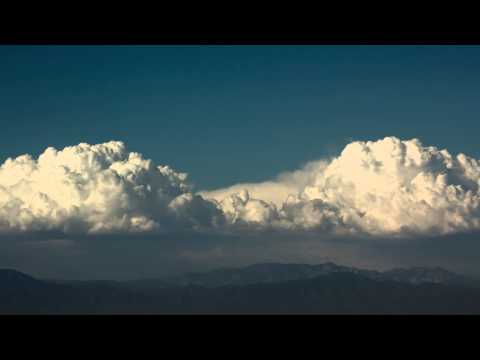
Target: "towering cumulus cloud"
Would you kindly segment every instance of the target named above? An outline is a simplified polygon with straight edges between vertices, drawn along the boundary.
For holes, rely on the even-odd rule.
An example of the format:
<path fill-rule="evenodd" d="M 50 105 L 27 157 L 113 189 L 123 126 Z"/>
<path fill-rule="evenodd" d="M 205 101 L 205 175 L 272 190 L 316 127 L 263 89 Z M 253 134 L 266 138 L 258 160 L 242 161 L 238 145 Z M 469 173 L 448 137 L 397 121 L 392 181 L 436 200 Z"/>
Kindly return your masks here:
<path fill-rule="evenodd" d="M 0 233 L 55 230 L 70 233 L 174 232 L 187 229 L 217 231 L 254 231 L 267 228 L 290 232 L 314 232 L 336 234 L 358 234 L 374 236 L 406 236 L 444 234 L 480 229 L 480 163 L 464 154 L 452 155 L 446 150 L 423 146 L 417 139 L 405 141 L 390 137 L 374 142 L 351 142 L 337 158 L 326 161 L 315 161 L 294 172 L 283 174 L 271 181 L 257 184 L 243 184 L 208 192 L 194 193 L 186 181 L 186 174 L 177 172 L 167 166 L 158 166 L 138 153 L 128 152 L 121 141 L 95 145 L 81 144 L 60 150 L 49 148 L 36 159 L 28 155 L 6 160 L 0 168 Z"/>
<path fill-rule="evenodd" d="M 245 190 L 251 188 L 255 193 L 255 198 L 232 194 L 232 188 L 203 193 L 204 196 L 225 197 L 221 203 L 226 212 L 233 213 L 247 222 L 261 222 L 265 225 L 293 230 L 315 230 L 346 234 L 392 235 L 443 234 L 480 229 L 480 210 L 479 195 L 480 169 L 479 162 L 462 154 L 453 156 L 446 150 L 423 146 L 418 139 L 402 141 L 392 136 L 374 142 L 353 142 L 346 146 L 339 156 L 328 162 L 317 162 L 309 164 L 302 170 L 289 174 L 285 174 L 274 182 L 246 185 Z M 262 202 L 263 208 L 257 203 L 265 198 L 273 199 L 271 193 L 278 189 L 297 190 L 281 203 Z M 232 212 L 232 203 L 238 204 Z"/>
<path fill-rule="evenodd" d="M 214 205 L 191 193 L 186 180 L 186 174 L 176 172 L 167 166 L 155 166 L 151 160 L 144 159 L 140 154 L 126 151 L 125 145 L 119 141 L 96 145 L 81 144 L 58 151 L 53 148 L 49 148 L 35 160 L 29 154 L 8 160 L 0 167 L 0 228 L 3 232 L 57 230 L 67 233 L 95 233 L 138 232 L 170 230 L 176 226 L 210 226 L 222 215 Z"/>

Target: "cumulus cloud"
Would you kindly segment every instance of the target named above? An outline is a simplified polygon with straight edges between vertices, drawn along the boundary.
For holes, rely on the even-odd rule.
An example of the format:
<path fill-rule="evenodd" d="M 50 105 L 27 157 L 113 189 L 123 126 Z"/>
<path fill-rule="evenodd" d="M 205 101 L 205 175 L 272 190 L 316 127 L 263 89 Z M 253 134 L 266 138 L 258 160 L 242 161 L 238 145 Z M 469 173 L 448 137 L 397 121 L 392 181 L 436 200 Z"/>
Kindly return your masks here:
<path fill-rule="evenodd" d="M 461 154 L 453 156 L 446 150 L 423 146 L 419 140 L 402 141 L 392 136 L 376 142 L 353 142 L 346 147 L 338 158 L 334 159 L 324 171 L 317 174 L 314 181 L 303 189 L 300 196 L 304 202 L 319 200 L 337 209 L 340 220 L 348 226 L 373 234 L 408 233 L 439 233 L 443 234 L 480 228 L 479 193 L 480 169 L 478 161 Z"/>
<path fill-rule="evenodd" d="M 168 232 L 184 230 L 233 231 L 272 229 L 280 231 L 379 236 L 403 236 L 447 234 L 480 229 L 480 162 L 463 154 L 453 155 L 446 150 L 424 145 L 417 139 L 403 141 L 392 136 L 376 141 L 356 141 L 347 145 L 338 157 L 309 163 L 299 170 L 282 174 L 271 181 L 260 183 L 240 184 L 224 189 L 195 193 L 188 183 L 186 174 L 174 170 L 168 166 L 158 165 L 136 153 L 128 151 L 123 143 L 114 141 L 97 145 L 81 144 L 60 150 L 49 148 L 35 160 L 30 154 L 7 160 L 0 167 L 0 232 L 56 231 L 87 234 Z"/>
<path fill-rule="evenodd" d="M 381 140 L 364 142 L 358 141 L 348 144 L 339 156 L 327 162 L 312 163 L 297 172 L 286 174 L 272 182 L 246 185 L 243 195 L 233 193 L 239 186 L 203 194 L 216 197 L 225 213 L 234 214 L 233 221 L 254 222 L 283 229 L 320 231 L 342 234 L 394 235 L 405 236 L 420 234 L 446 234 L 480 229 L 480 165 L 478 161 L 463 154 L 453 155 L 446 150 L 424 145 L 417 139 L 403 141 L 394 137 L 387 137 Z M 279 195 L 290 193 L 282 203 L 271 194 L 281 189 Z M 256 196 L 248 196 L 249 188 Z"/>
<path fill-rule="evenodd" d="M 144 159 L 141 154 L 127 151 L 124 143 L 112 141 L 107 143 L 95 145 L 84 144 L 68 147 L 60 151 L 50 147 L 36 159 L 29 155 L 23 155 L 13 159 L 8 159 L 0 166 L 0 231 L 7 232 L 56 230 L 68 233 L 88 233 L 143 232 L 168 230 L 178 225 L 191 227 L 212 226 L 208 221 L 216 222 L 222 215 L 214 205 L 191 193 L 186 174 L 177 172 L 168 166 L 157 166 L 150 160 Z"/>

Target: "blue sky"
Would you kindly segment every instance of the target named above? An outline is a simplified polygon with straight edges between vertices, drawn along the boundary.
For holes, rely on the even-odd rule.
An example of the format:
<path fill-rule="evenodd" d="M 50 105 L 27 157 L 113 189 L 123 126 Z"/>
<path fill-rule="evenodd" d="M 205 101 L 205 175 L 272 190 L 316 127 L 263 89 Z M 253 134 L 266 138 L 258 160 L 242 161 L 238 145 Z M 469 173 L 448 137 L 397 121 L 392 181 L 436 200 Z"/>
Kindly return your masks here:
<path fill-rule="evenodd" d="M 476 158 L 480 157 L 478 141 L 480 102 L 480 47 L 474 46 L 69 46 L 0 46 L 0 144 L 0 160 L 25 153 L 37 155 L 48 146 L 63 147 L 81 142 L 96 143 L 112 140 L 123 140 L 131 150 L 143 153 L 146 157 L 188 173 L 198 189 L 210 189 L 246 181 L 262 181 L 286 170 L 295 169 L 306 161 L 337 154 L 350 140 L 374 140 L 391 135 L 406 139 L 418 136 L 425 144 L 448 148 L 452 153 L 463 152 Z"/>

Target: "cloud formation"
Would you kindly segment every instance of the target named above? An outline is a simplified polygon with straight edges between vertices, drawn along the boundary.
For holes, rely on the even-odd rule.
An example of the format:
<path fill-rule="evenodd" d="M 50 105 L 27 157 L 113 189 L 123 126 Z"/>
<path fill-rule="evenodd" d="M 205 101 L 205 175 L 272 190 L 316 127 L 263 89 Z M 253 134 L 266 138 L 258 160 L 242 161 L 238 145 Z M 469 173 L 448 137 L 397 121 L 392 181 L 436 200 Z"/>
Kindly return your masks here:
<path fill-rule="evenodd" d="M 303 189 L 300 195 L 303 202 L 320 201 L 337 210 L 339 219 L 344 225 L 372 234 L 421 233 L 438 233 L 443 234 L 476 229 L 480 227 L 479 195 L 480 167 L 478 161 L 461 154 L 453 156 L 446 150 L 423 146 L 418 140 L 402 141 L 392 136 L 376 142 L 353 142 L 346 147 L 338 158 L 334 159 L 323 172 L 317 174 L 314 181 Z"/>
<path fill-rule="evenodd" d="M 424 145 L 417 139 L 403 141 L 394 137 L 387 137 L 381 140 L 364 142 L 358 141 L 348 144 L 338 157 L 309 163 L 297 171 L 282 174 L 272 181 L 255 184 L 240 184 L 224 189 L 195 193 L 188 183 L 186 174 L 174 170 L 168 166 L 158 165 L 134 152 L 128 152 L 123 143 L 114 141 L 97 145 L 81 144 L 60 150 L 49 148 L 35 160 L 30 154 L 7 160 L 0 166 L 0 232 L 9 233 L 36 231 L 60 231 L 67 234 L 138 233 L 192 231 L 234 231 L 272 229 L 280 231 L 379 236 L 405 236 L 445 234 L 476 230 L 480 229 L 480 165 L 478 161 L 463 154 L 452 155 L 447 151 Z"/>
<path fill-rule="evenodd" d="M 49 148 L 35 160 L 29 155 L 23 155 L 13 159 L 8 159 L 0 166 L 0 231 L 5 232 L 57 230 L 66 233 L 80 233 L 97 234 L 102 233 L 168 231 L 176 226 L 211 227 L 221 214 L 214 205 L 191 193 L 186 174 L 177 172 L 167 166 L 157 166 L 150 160 L 144 159 L 141 154 L 127 151 L 124 143 L 114 141 L 97 145 L 81 144 L 58 151 L 53 148 Z"/>
<path fill-rule="evenodd" d="M 405 236 L 432 234 L 447 234 L 480 229 L 480 165 L 478 161 L 463 154 L 453 156 L 447 151 L 424 145 L 417 139 L 403 141 L 394 137 L 387 137 L 381 140 L 364 142 L 358 141 L 348 144 L 339 156 L 327 162 L 314 162 L 293 173 L 287 173 L 275 181 L 259 184 L 246 184 L 245 189 L 252 189 L 255 197 L 249 196 L 247 191 L 240 195 L 231 193 L 237 186 L 204 194 L 220 198 L 226 196 L 220 203 L 225 213 L 236 214 L 233 218 L 239 221 L 263 223 L 263 225 L 292 230 L 307 230 L 349 234 Z M 272 195 L 278 188 L 285 193 L 294 189 L 281 204 Z"/>

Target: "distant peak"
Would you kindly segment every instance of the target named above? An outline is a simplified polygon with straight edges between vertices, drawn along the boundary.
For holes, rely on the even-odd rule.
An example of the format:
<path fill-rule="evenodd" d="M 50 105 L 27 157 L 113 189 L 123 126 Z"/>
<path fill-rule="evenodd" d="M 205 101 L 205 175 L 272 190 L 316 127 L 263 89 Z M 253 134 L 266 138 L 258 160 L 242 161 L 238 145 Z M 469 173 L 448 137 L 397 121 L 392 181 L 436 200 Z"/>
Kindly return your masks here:
<path fill-rule="evenodd" d="M 25 279 L 36 280 L 31 276 L 21 272 L 14 269 L 10 269 L 6 268 L 7 269 L 0 269 L 0 279 L 5 279 L 14 280 L 21 279 Z"/>

